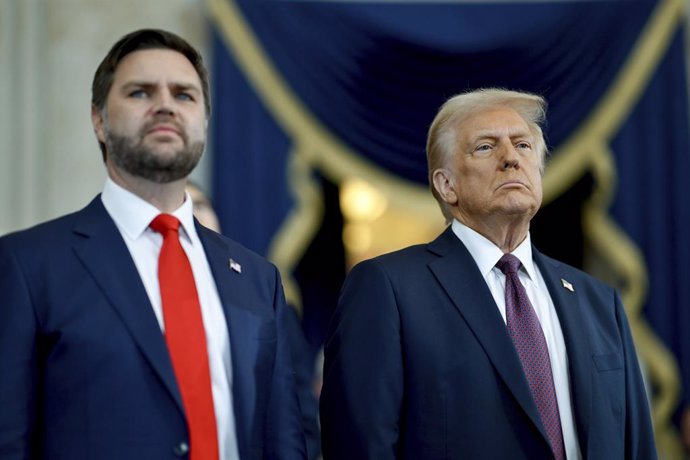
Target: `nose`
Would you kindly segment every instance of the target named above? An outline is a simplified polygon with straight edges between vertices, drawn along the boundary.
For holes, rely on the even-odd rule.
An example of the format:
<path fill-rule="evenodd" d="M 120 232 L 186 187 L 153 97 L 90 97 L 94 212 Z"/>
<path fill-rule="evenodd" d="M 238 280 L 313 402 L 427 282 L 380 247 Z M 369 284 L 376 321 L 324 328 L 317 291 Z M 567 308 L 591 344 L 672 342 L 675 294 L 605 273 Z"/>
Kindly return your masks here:
<path fill-rule="evenodd" d="M 502 169 L 517 168 L 519 167 L 519 162 L 520 158 L 518 153 L 514 146 L 510 143 L 501 149 L 500 163 Z"/>
<path fill-rule="evenodd" d="M 156 97 L 154 103 L 153 110 L 155 114 L 172 115 L 175 113 L 174 96 L 167 90 L 161 90 L 156 93 Z"/>

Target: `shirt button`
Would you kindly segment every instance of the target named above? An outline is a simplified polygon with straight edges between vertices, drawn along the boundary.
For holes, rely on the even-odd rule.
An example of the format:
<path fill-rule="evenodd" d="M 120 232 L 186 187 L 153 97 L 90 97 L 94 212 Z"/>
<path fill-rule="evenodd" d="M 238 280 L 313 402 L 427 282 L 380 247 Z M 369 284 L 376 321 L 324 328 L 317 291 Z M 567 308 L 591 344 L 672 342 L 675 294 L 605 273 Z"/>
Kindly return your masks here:
<path fill-rule="evenodd" d="M 175 447 L 174 445 L 173 451 L 177 456 L 182 457 L 189 453 L 189 448 L 188 444 L 184 441 L 179 442 Z"/>

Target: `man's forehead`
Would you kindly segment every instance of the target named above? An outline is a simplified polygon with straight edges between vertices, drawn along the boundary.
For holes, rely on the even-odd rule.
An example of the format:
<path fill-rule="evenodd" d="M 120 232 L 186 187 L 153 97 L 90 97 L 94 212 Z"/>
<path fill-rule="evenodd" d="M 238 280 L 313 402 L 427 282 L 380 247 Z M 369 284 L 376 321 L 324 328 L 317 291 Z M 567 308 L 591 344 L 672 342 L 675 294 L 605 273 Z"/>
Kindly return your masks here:
<path fill-rule="evenodd" d="M 187 57 L 176 51 L 168 49 L 146 49 L 135 51 L 123 57 L 115 70 L 114 81 L 122 85 L 134 80 L 153 84 L 163 81 L 170 81 L 185 85 L 201 86 L 200 78 L 196 70 Z"/>
<path fill-rule="evenodd" d="M 502 137 L 531 136 L 532 133 L 526 124 L 522 125 L 495 124 L 482 127 L 477 127 L 472 131 L 470 132 L 470 136 L 474 138 L 495 137 Z"/>
<path fill-rule="evenodd" d="M 492 108 L 480 111 L 466 117 L 460 124 L 460 128 L 468 138 L 472 139 L 485 137 L 520 136 L 530 136 L 532 133 L 527 122 L 513 109 L 508 107 Z"/>

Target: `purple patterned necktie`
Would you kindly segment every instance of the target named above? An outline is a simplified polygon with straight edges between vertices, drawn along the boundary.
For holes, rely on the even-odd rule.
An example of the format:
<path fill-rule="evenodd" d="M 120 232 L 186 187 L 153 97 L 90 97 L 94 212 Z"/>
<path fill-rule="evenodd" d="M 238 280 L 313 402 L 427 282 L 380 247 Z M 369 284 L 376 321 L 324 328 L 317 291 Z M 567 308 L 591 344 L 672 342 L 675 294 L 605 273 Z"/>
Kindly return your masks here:
<path fill-rule="evenodd" d="M 554 455 L 557 460 L 566 460 L 558 406 L 547 344 L 539 321 L 523 286 L 518 277 L 518 270 L 521 265 L 520 260 L 511 254 L 504 254 L 496 265 L 506 276 L 505 295 L 507 328 L 519 357 L 533 397 L 535 401 L 543 424 L 550 441 Z"/>

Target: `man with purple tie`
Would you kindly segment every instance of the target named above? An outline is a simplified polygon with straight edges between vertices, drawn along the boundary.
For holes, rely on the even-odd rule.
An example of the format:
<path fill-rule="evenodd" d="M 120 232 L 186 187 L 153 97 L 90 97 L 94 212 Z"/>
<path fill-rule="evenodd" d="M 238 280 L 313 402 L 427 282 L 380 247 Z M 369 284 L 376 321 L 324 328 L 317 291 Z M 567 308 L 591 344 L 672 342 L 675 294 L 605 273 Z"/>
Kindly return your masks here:
<path fill-rule="evenodd" d="M 454 96 L 441 107 L 429 130 L 427 148 L 430 188 L 450 226 L 435 240 L 365 261 L 353 268 L 344 285 L 325 348 L 324 382 L 321 397 L 322 442 L 325 459 L 513 459 L 655 459 L 656 455 L 648 404 L 624 308 L 616 292 L 583 272 L 541 254 L 530 242 L 530 222 L 540 207 L 546 146 L 540 125 L 545 117 L 545 101 L 537 95 L 499 89 L 482 89 Z"/>

